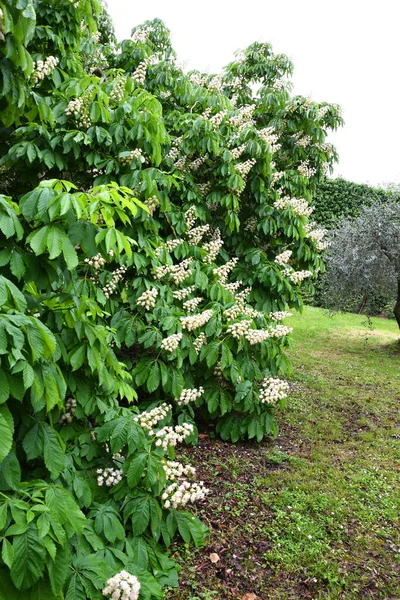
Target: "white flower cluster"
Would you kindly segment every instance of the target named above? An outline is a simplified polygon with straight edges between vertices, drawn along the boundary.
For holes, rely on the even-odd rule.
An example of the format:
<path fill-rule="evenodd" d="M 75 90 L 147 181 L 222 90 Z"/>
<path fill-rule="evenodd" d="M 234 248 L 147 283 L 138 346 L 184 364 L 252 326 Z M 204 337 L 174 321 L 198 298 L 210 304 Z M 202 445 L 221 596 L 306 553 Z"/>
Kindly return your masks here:
<path fill-rule="evenodd" d="M 89 114 L 88 97 L 85 95 L 81 97 L 74 99 L 69 102 L 65 112 L 66 116 L 73 116 L 77 121 L 79 126 L 89 128 L 91 125 L 91 120 Z"/>
<path fill-rule="evenodd" d="M 105 260 L 101 255 L 102 254 L 98 254 L 90 258 L 85 258 L 84 262 L 89 266 L 93 266 L 95 270 L 97 270 L 101 269 L 104 265 L 106 261 Z"/>
<path fill-rule="evenodd" d="M 200 353 L 199 352 L 202 346 L 207 344 L 207 340 L 205 335 L 203 331 L 195 340 L 193 343 L 196 353 Z"/>
<path fill-rule="evenodd" d="M 310 167 L 309 162 L 307 161 L 302 161 L 298 167 L 297 169 L 301 176 L 308 178 L 310 178 L 314 175 L 316 174 L 316 168 L 314 167 Z"/>
<path fill-rule="evenodd" d="M 216 75 L 212 77 L 207 86 L 210 91 L 214 90 L 219 92 L 222 90 L 223 86 L 223 80 L 221 75 Z"/>
<path fill-rule="evenodd" d="M 190 257 L 180 263 L 176 265 L 164 265 L 156 268 L 155 273 L 155 278 L 160 279 L 168 274 L 170 274 L 175 284 L 179 284 L 183 282 L 191 273 L 190 266 L 194 258 Z"/>
<path fill-rule="evenodd" d="M 291 250 L 287 250 L 276 256 L 274 262 L 278 264 L 283 266 L 283 265 L 287 264 L 291 257 L 292 253 L 292 251 Z"/>
<path fill-rule="evenodd" d="M 215 131 L 218 128 L 225 118 L 227 114 L 227 110 L 221 110 L 221 111 L 212 116 L 209 120 L 209 121 Z"/>
<path fill-rule="evenodd" d="M 163 339 L 161 343 L 161 347 L 162 349 L 172 353 L 173 352 L 178 348 L 179 344 L 182 339 L 182 333 L 179 333 L 168 336 L 168 337 Z"/>
<path fill-rule="evenodd" d="M 280 171 L 278 172 L 274 172 L 272 175 L 272 184 L 274 184 L 278 181 L 285 175 L 284 171 Z"/>
<path fill-rule="evenodd" d="M 183 304 L 183 308 L 188 312 L 193 312 L 201 302 L 204 299 L 201 297 L 195 297 L 184 302 Z"/>
<path fill-rule="evenodd" d="M 242 283 L 243 282 L 239 280 L 239 281 L 228 283 L 221 282 L 222 287 L 233 294 L 239 289 Z"/>
<path fill-rule="evenodd" d="M 113 83 L 113 87 L 109 95 L 109 98 L 111 102 L 116 104 L 120 103 L 123 99 L 125 94 L 126 80 L 125 76 L 119 75 L 114 79 Z"/>
<path fill-rule="evenodd" d="M 156 57 L 154 56 L 146 58 L 140 62 L 138 66 L 131 76 L 133 81 L 137 84 L 142 85 L 144 84 L 146 79 L 147 69 L 150 64 L 154 64 Z"/>
<path fill-rule="evenodd" d="M 185 298 L 191 294 L 195 289 L 195 286 L 193 285 L 173 292 L 173 297 L 179 300 L 181 300 Z"/>
<path fill-rule="evenodd" d="M 275 130 L 273 126 L 270 126 L 265 128 L 258 131 L 259 136 L 269 145 L 270 150 L 271 154 L 272 154 L 280 149 L 281 145 L 276 143 L 278 141 L 279 137 Z"/>
<path fill-rule="evenodd" d="M 249 331 L 251 326 L 251 322 L 248 320 L 244 320 L 242 321 L 230 324 L 227 329 L 227 333 L 230 333 L 234 338 L 238 339 L 244 336 Z"/>
<path fill-rule="evenodd" d="M 268 338 L 270 337 L 270 335 L 269 331 L 261 329 L 249 329 L 245 334 L 245 338 L 248 340 L 251 345 L 256 345 L 254 344 L 260 343 L 264 341 Z"/>
<path fill-rule="evenodd" d="M 185 169 L 187 158 L 184 156 L 174 162 L 174 167 L 179 170 L 183 171 Z"/>
<path fill-rule="evenodd" d="M 239 108 L 237 113 L 229 118 L 229 122 L 232 126 L 237 127 L 240 131 L 243 127 L 243 125 L 247 126 L 252 124 L 252 116 L 256 106 L 253 104 Z"/>
<path fill-rule="evenodd" d="M 288 383 L 284 381 L 277 378 L 265 378 L 261 383 L 261 388 L 259 394 L 259 398 L 262 403 L 266 403 L 274 405 L 280 400 L 286 398 L 289 387 Z"/>
<path fill-rule="evenodd" d="M 213 274 L 217 276 L 218 276 L 222 283 L 224 283 L 232 269 L 234 268 L 238 261 L 238 257 L 234 257 L 223 265 L 219 267 L 214 268 L 213 270 Z"/>
<path fill-rule="evenodd" d="M 251 319 L 260 318 L 264 317 L 264 313 L 258 311 L 249 306 L 248 306 L 243 309 L 243 315 L 246 316 Z"/>
<path fill-rule="evenodd" d="M 281 324 L 277 324 L 275 328 L 271 329 L 270 329 L 269 333 L 270 337 L 275 338 L 277 339 L 285 336 L 293 332 L 293 328 L 292 327 L 288 327 Z"/>
<path fill-rule="evenodd" d="M 237 159 L 242 155 L 246 148 L 246 144 L 243 144 L 238 147 L 234 148 L 231 150 L 231 154 L 233 159 Z"/>
<path fill-rule="evenodd" d="M 304 271 L 297 271 L 290 273 L 289 277 L 290 279 L 293 283 L 297 284 L 301 282 L 305 279 L 312 276 L 313 274 L 312 272 L 307 270 L 302 270 Z"/>
<path fill-rule="evenodd" d="M 329 154 L 333 153 L 334 149 L 334 147 L 331 143 L 325 142 L 326 143 L 321 143 L 315 144 L 316 148 L 328 154 Z"/>
<path fill-rule="evenodd" d="M 183 405 L 187 405 L 192 402 L 196 402 L 194 401 L 201 396 L 204 392 L 204 388 L 202 387 L 198 387 L 200 388 L 187 389 L 183 389 L 180 395 L 179 399 L 176 399 L 177 404 L 181 406 Z"/>
<path fill-rule="evenodd" d="M 118 283 L 122 280 L 127 270 L 127 266 L 123 265 L 115 270 L 112 274 L 112 280 L 108 284 L 104 286 L 103 291 L 106 298 L 109 298 L 116 288 Z"/>
<path fill-rule="evenodd" d="M 309 205 L 308 201 L 302 198 L 299 199 L 286 196 L 281 198 L 274 202 L 274 207 L 280 210 L 285 209 L 290 207 L 295 215 L 300 216 L 310 216 L 314 209 L 313 207 Z"/>
<path fill-rule="evenodd" d="M 152 216 L 159 205 L 160 203 L 157 197 L 155 195 L 145 200 L 144 204 L 147 206 L 150 216 Z"/>
<path fill-rule="evenodd" d="M 305 236 L 315 243 L 318 250 L 322 250 L 326 249 L 329 245 L 329 241 L 324 240 L 327 230 L 322 228 L 318 228 L 314 229 L 314 223 L 306 225 L 307 236 Z"/>
<path fill-rule="evenodd" d="M 182 478 L 184 475 L 189 476 L 195 476 L 196 472 L 195 468 L 189 465 L 184 465 L 177 461 L 167 461 L 163 467 L 166 474 L 167 481 L 173 481 Z"/>
<path fill-rule="evenodd" d="M 147 40 L 150 35 L 154 30 L 154 28 L 149 26 L 141 26 L 136 29 L 132 36 L 132 41 L 135 43 L 146 43 Z"/>
<path fill-rule="evenodd" d="M 300 138 L 298 134 L 297 133 L 296 146 L 305 148 L 309 146 L 312 140 L 311 136 L 307 135 L 302 136 L 300 133 L 301 137 Z"/>
<path fill-rule="evenodd" d="M 189 77 L 190 82 L 194 84 L 194 85 L 201 86 L 201 87 L 206 85 L 208 79 L 207 75 L 199 73 L 192 73 Z"/>
<path fill-rule="evenodd" d="M 251 217 L 245 221 L 244 224 L 244 230 L 254 233 L 257 229 L 257 220 L 255 217 Z"/>
<path fill-rule="evenodd" d="M 281 321 L 293 315 L 293 313 L 286 311 L 274 311 L 276 312 L 271 312 L 270 311 L 269 316 L 272 321 L 277 322 Z"/>
<path fill-rule="evenodd" d="M 55 69 L 59 62 L 59 59 L 53 56 L 47 56 L 45 61 L 39 60 L 33 63 L 33 70 L 32 75 L 33 83 L 36 84 L 47 76 Z"/>
<path fill-rule="evenodd" d="M 153 309 L 155 307 L 156 301 L 158 295 L 158 291 L 156 288 L 152 288 L 148 290 L 147 290 L 141 294 L 142 295 L 138 298 L 137 303 L 139 306 L 142 306 L 147 310 Z"/>
<path fill-rule="evenodd" d="M 60 418 L 58 422 L 60 424 L 64 423 L 65 422 L 71 423 L 75 414 L 75 411 L 77 404 L 76 400 L 72 398 L 68 398 L 65 404 L 65 408 L 66 412 Z"/>
<path fill-rule="evenodd" d="M 198 183 L 197 185 L 199 189 L 200 193 L 202 197 L 206 196 L 209 192 L 211 188 L 211 183 L 207 182 L 205 183 Z"/>
<path fill-rule="evenodd" d="M 178 147 L 174 146 L 172 146 L 166 156 L 166 158 L 168 158 L 172 160 L 172 161 L 176 161 L 177 157 L 178 158 L 180 151 Z"/>
<path fill-rule="evenodd" d="M 155 434 L 156 440 L 155 445 L 158 447 L 162 447 L 164 451 L 167 451 L 169 446 L 175 447 L 179 443 L 183 442 L 185 439 L 193 434 L 194 428 L 193 424 L 188 423 L 184 423 L 181 425 L 177 425 L 174 427 L 166 426 L 161 429 Z"/>
<path fill-rule="evenodd" d="M 242 314 L 242 307 L 235 304 L 231 307 L 227 309 L 224 310 L 224 315 L 227 319 L 231 320 L 235 319 L 240 315 Z"/>
<path fill-rule="evenodd" d="M 141 585 L 137 577 L 132 575 L 123 569 L 122 571 L 111 578 L 107 580 L 107 586 L 102 591 L 103 596 L 110 596 L 110 600 L 137 600 L 139 596 Z"/>
<path fill-rule="evenodd" d="M 202 156 L 204 157 L 200 157 L 194 160 L 189 164 L 189 168 L 193 171 L 198 171 L 200 167 L 204 164 L 206 160 L 206 156 Z"/>
<path fill-rule="evenodd" d="M 243 308 L 245 307 L 245 303 L 248 295 L 250 293 L 251 289 L 252 288 L 248 287 L 246 288 L 245 288 L 235 296 L 236 303 Z"/>
<path fill-rule="evenodd" d="M 151 435 L 155 434 L 153 430 L 156 425 L 167 416 L 172 407 L 166 403 L 164 403 L 161 405 L 156 407 L 149 411 L 145 411 L 141 413 L 134 418 L 134 421 L 140 424 L 141 427 L 147 431 Z"/>
<path fill-rule="evenodd" d="M 134 159 L 139 160 L 143 156 L 143 152 L 141 148 L 137 148 L 131 151 L 130 151 L 129 155 L 123 157 L 119 157 L 119 162 L 124 166 L 129 166 L 132 162 Z"/>
<path fill-rule="evenodd" d="M 209 309 L 201 313 L 190 316 L 184 317 L 180 317 L 181 324 L 183 329 L 187 329 L 188 331 L 192 331 L 204 325 L 210 320 L 213 315 L 213 310 Z"/>
<path fill-rule="evenodd" d="M 156 247 L 155 254 L 157 257 L 161 254 L 161 250 L 164 248 L 169 252 L 170 252 L 176 248 L 184 242 L 184 240 L 178 238 L 174 238 L 174 239 L 169 240 L 162 245 L 157 248 Z"/>
<path fill-rule="evenodd" d="M 211 241 L 207 242 L 202 245 L 202 249 L 208 253 L 203 259 L 203 263 L 209 264 L 213 263 L 218 255 L 220 250 L 224 243 L 221 237 L 219 227 L 214 232 Z"/>
<path fill-rule="evenodd" d="M 191 229 L 197 218 L 196 212 L 196 208 L 195 206 L 191 206 L 184 214 L 184 218 L 186 227 L 189 231 Z"/>
<path fill-rule="evenodd" d="M 180 484 L 176 483 L 176 482 L 167 487 L 161 497 L 164 502 L 164 507 L 167 508 L 173 507 L 174 509 L 185 506 L 187 503 L 196 501 L 204 498 L 209 491 L 206 487 L 205 489 L 203 482 L 196 483 L 185 481 Z"/>
<path fill-rule="evenodd" d="M 123 475 L 122 470 L 118 469 L 108 468 L 103 469 L 97 469 L 96 474 L 97 472 L 97 482 L 98 486 L 103 486 L 103 484 L 108 487 L 111 487 L 118 484 L 122 479 Z"/>
<path fill-rule="evenodd" d="M 246 178 L 249 172 L 256 162 L 256 159 L 249 159 L 244 162 L 236 164 L 235 166 L 235 170 L 240 174 L 243 179 L 247 179 Z"/>
<path fill-rule="evenodd" d="M 317 119 L 323 119 L 330 110 L 331 106 L 330 105 L 326 105 L 319 108 L 318 107 L 317 114 Z"/>
<path fill-rule="evenodd" d="M 204 235 L 209 231 L 210 227 L 207 223 L 206 225 L 199 226 L 191 229 L 187 232 L 188 240 L 189 244 L 194 245 L 198 245 L 201 241 Z"/>
<path fill-rule="evenodd" d="M 276 79 L 273 84 L 272 87 L 275 91 L 282 91 L 286 89 L 289 85 L 289 84 L 288 80 L 284 79 Z"/>

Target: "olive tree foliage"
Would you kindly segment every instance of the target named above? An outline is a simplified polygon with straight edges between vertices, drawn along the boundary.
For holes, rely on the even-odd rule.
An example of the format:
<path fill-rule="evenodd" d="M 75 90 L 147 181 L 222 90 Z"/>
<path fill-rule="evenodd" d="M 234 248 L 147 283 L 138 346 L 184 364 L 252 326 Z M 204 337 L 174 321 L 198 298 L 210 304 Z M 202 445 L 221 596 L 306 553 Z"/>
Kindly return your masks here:
<path fill-rule="evenodd" d="M 277 432 L 275 409 L 283 406 L 288 384 L 279 378 L 291 371 L 286 351 L 290 343 L 290 329 L 282 324 L 286 307 L 301 308 L 303 289 L 311 289 L 313 275 L 322 268 L 320 231 L 309 220 L 309 201 L 318 177 L 333 164 L 335 151 L 325 140 L 328 130 L 342 124 L 338 106 L 290 96 L 291 63 L 267 44 L 252 44 L 219 75 L 184 73 L 177 63 L 165 25 L 157 20 L 134 29 L 131 39 L 116 45 L 107 13 L 95 0 L 70 0 L 0 0 L 0 102 L 2 125 L 0 129 L 0 482 L 1 598 L 16 598 L 99 599 L 108 593 L 107 579 L 124 569 L 140 581 L 140 598 L 160 598 L 162 585 L 176 585 L 177 569 L 165 552 L 175 535 L 198 545 L 203 543 L 207 529 L 184 507 L 207 493 L 199 481 L 188 482 L 194 471 L 174 460 L 176 442 L 196 442 L 197 424 L 215 428 L 224 439 L 261 438 Z"/>
<path fill-rule="evenodd" d="M 379 295 L 386 298 L 392 302 L 396 319 L 400 328 L 400 216 L 399 205 L 396 201 L 383 203 L 378 202 L 362 209 L 358 217 L 343 219 L 339 224 L 338 228 L 333 232 L 331 244 L 326 254 L 326 265 L 324 299 L 326 306 L 333 308 L 348 309 L 350 304 L 356 300 L 362 300 L 366 302 L 369 296 Z"/>

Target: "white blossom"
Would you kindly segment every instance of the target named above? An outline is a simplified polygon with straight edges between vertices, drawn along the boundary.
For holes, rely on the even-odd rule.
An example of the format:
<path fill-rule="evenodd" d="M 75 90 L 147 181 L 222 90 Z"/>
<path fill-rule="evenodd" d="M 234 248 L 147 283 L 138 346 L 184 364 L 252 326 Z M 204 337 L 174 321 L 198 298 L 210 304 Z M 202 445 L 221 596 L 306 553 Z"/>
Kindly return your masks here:
<path fill-rule="evenodd" d="M 183 329 L 187 329 L 188 331 L 192 331 L 204 325 L 210 320 L 213 315 L 213 310 L 209 309 L 200 313 L 190 316 L 184 317 L 180 317 L 181 324 Z"/>
<path fill-rule="evenodd" d="M 274 311 L 276 312 L 271 312 L 270 311 L 269 316 L 272 321 L 277 322 L 281 321 L 293 315 L 293 313 L 286 311 Z"/>
<path fill-rule="evenodd" d="M 177 404 L 181 406 L 182 405 L 186 405 L 193 402 L 198 398 L 204 393 L 204 388 L 200 386 L 199 388 L 185 389 L 183 389 L 180 395 L 179 399 L 176 399 Z"/>
<path fill-rule="evenodd" d="M 261 388 L 259 392 L 259 398 L 262 403 L 266 403 L 274 405 L 280 400 L 286 398 L 289 387 L 288 383 L 284 381 L 277 378 L 265 378 L 261 383 Z"/>
<path fill-rule="evenodd" d="M 62 424 L 62 423 L 66 422 L 71 423 L 75 414 L 75 411 L 77 404 L 76 400 L 73 398 L 68 398 L 65 403 L 65 414 L 62 415 L 59 420 L 58 423 Z"/>
<path fill-rule="evenodd" d="M 168 336 L 168 337 L 163 339 L 161 343 L 161 347 L 162 349 L 172 353 L 173 352 L 178 348 L 179 344 L 182 339 L 182 333 L 179 333 Z"/>
<path fill-rule="evenodd" d="M 153 309 L 155 307 L 156 301 L 158 295 L 158 291 L 156 288 L 152 288 L 148 290 L 147 290 L 141 294 L 142 295 L 138 298 L 137 303 L 139 306 L 143 306 L 147 310 Z"/>
<path fill-rule="evenodd" d="M 292 251 L 291 250 L 287 250 L 276 256 L 274 262 L 278 264 L 283 266 L 283 265 L 287 264 L 290 259 L 292 255 Z"/>
<path fill-rule="evenodd" d="M 118 484 L 122 480 L 123 474 L 122 470 L 118 469 L 110 468 L 106 468 L 104 469 L 97 469 L 96 474 L 97 472 L 97 483 L 100 487 L 104 485 L 107 487 L 111 487 Z"/>
<path fill-rule="evenodd" d="M 163 404 L 152 409 L 141 413 L 134 418 L 134 421 L 140 424 L 141 427 L 151 434 L 152 434 L 155 427 L 160 421 L 167 417 L 169 413 L 172 408 L 172 406 L 164 402 Z"/>
<path fill-rule="evenodd" d="M 192 435 L 194 430 L 194 426 L 189 423 L 184 423 L 181 425 L 176 425 L 175 427 L 167 426 L 164 427 L 158 431 L 157 431 L 155 435 L 156 439 L 155 445 L 158 447 L 162 447 L 164 451 L 167 451 L 169 446 L 174 447 L 179 443 L 183 442 L 186 438 Z"/>
<path fill-rule="evenodd" d="M 161 497 L 164 503 L 164 508 L 170 508 L 171 506 L 175 509 L 180 508 L 191 502 L 203 499 L 209 491 L 206 487 L 205 489 L 203 482 L 198 483 L 185 481 L 179 484 L 176 481 L 167 487 Z"/>
<path fill-rule="evenodd" d="M 126 571 L 123 570 L 113 577 L 107 580 L 107 585 L 102 591 L 103 596 L 109 596 L 110 600 L 138 600 L 141 586 L 139 579 Z"/>

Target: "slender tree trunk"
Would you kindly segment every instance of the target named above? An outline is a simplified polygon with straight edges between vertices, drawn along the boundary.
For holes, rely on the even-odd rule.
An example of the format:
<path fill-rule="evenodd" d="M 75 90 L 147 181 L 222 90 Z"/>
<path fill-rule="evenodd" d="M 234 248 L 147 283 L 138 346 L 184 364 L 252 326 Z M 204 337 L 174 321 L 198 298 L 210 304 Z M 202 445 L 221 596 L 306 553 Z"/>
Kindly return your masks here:
<path fill-rule="evenodd" d="M 362 314 L 365 308 L 367 301 L 368 296 L 369 295 L 365 294 L 362 299 L 361 303 L 358 310 L 358 314 Z"/>
<path fill-rule="evenodd" d="M 398 277 L 398 281 L 397 282 L 398 286 L 397 297 L 397 301 L 394 308 L 394 314 L 399 327 L 400 329 L 400 277 Z"/>

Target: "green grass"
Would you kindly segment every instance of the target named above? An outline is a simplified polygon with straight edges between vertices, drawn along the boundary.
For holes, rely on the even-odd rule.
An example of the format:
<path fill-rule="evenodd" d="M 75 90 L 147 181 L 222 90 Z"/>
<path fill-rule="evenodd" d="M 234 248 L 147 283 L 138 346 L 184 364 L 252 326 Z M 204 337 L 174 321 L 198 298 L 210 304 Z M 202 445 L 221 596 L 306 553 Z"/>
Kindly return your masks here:
<path fill-rule="evenodd" d="M 201 452 L 197 454 L 211 483 L 219 475 L 219 484 L 213 489 L 202 517 L 207 521 L 223 524 L 222 531 L 214 528 L 208 549 L 191 556 L 192 566 L 185 565 L 181 579 L 187 580 L 187 586 L 167 597 L 176 599 L 201 598 L 229 599 L 241 598 L 245 592 L 253 592 L 261 599 L 352 599 L 365 598 L 400 599 L 400 420 L 399 411 L 400 389 L 400 356 L 399 331 L 394 321 L 372 319 L 369 324 L 363 316 L 348 314 L 331 314 L 316 308 L 307 307 L 302 315 L 296 315 L 285 323 L 295 327 L 291 355 L 294 367 L 288 404 L 278 417 L 281 424 L 279 438 L 270 445 L 253 446 L 251 452 L 242 447 L 215 446 L 208 456 Z M 223 549 L 223 569 L 211 571 L 207 563 L 208 552 Z M 207 571 L 206 581 L 200 581 Z"/>

